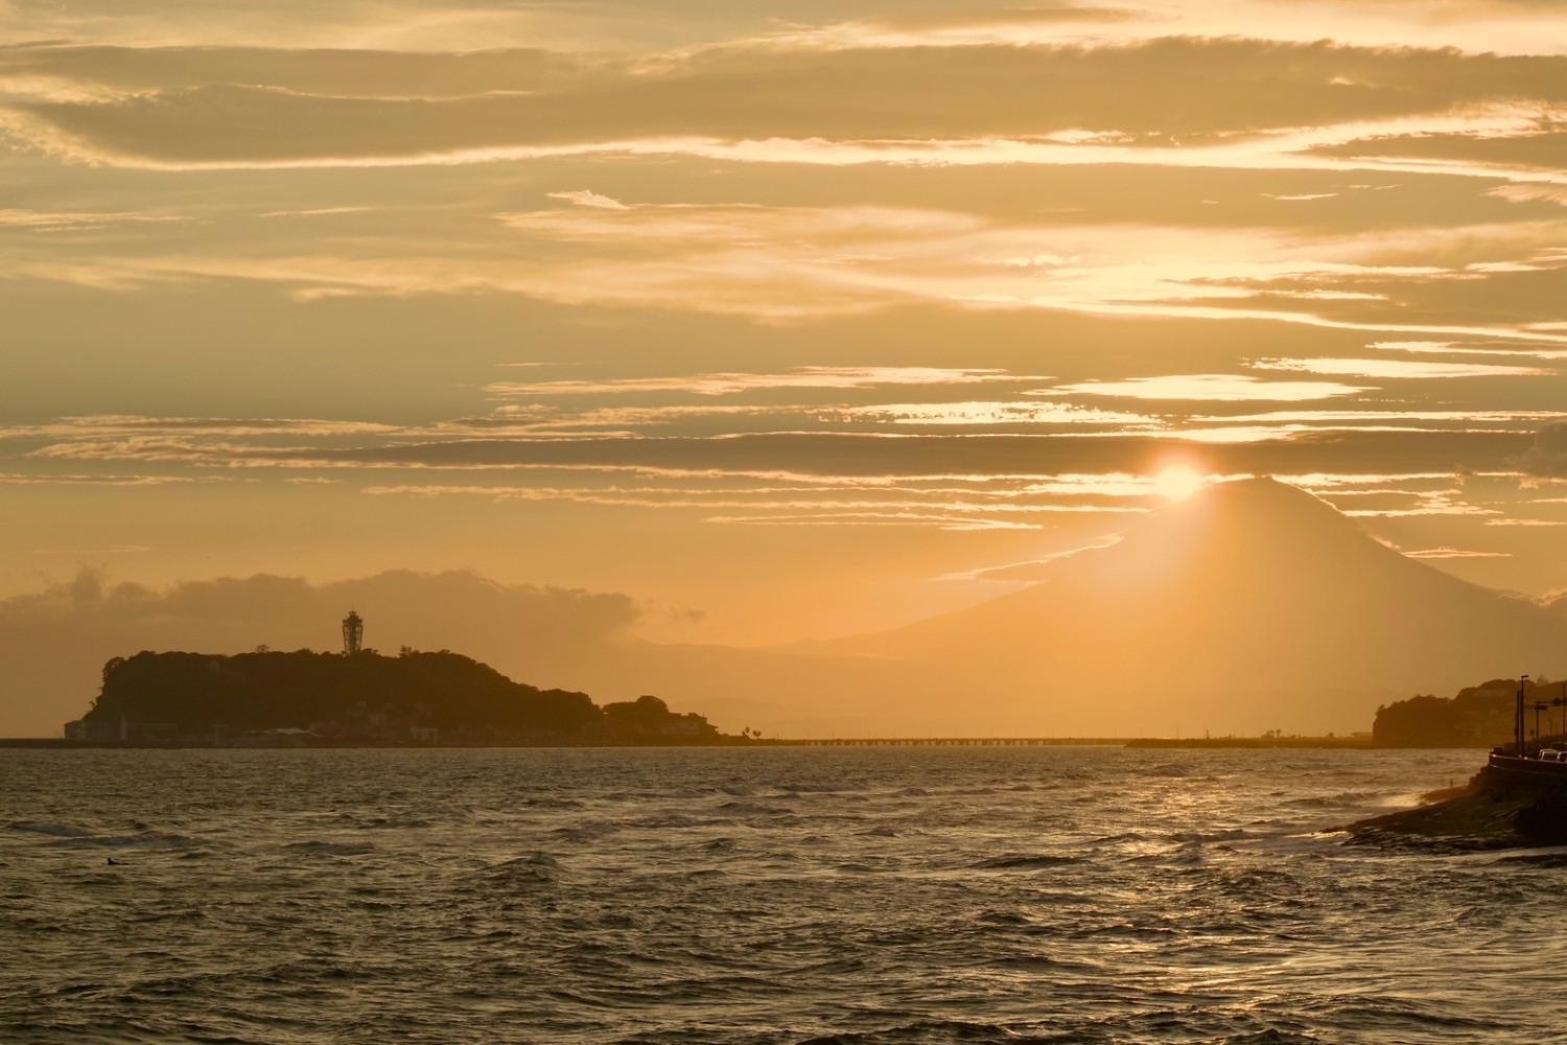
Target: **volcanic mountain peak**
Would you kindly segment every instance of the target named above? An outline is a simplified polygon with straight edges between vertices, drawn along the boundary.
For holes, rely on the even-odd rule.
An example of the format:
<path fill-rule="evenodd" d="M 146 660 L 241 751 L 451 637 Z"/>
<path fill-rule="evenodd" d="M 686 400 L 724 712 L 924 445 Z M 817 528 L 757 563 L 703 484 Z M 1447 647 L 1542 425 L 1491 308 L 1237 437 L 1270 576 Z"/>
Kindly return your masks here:
<path fill-rule="evenodd" d="M 1224 515 L 1254 519 L 1262 517 L 1310 519 L 1321 525 L 1343 526 L 1347 520 L 1337 509 L 1304 489 L 1281 482 L 1268 475 L 1216 483 L 1206 487 L 1187 502 L 1177 502 L 1170 507 L 1178 509 L 1187 503 L 1208 503 L 1213 511 Z"/>
<path fill-rule="evenodd" d="M 1272 547 L 1301 552 L 1333 548 L 1341 554 L 1366 544 L 1382 550 L 1352 519 L 1312 494 L 1268 477 L 1261 477 L 1215 483 L 1184 500 L 1165 505 L 1128 533 L 1122 547 L 1126 550 L 1148 541 L 1172 555 L 1179 550 L 1197 553 L 1209 546 L 1234 556 L 1245 551 Z"/>
<path fill-rule="evenodd" d="M 1371 538 L 1355 521 L 1309 493 L 1270 479 L 1250 479 L 1217 484 L 1149 515 L 1116 544 L 1052 563 L 1039 584 L 978 606 L 844 645 L 881 656 L 966 663 L 977 676 L 1009 672 L 1013 682 L 1034 677 L 1080 680 L 1085 666 L 1136 663 L 1185 688 L 1217 693 L 1236 672 L 1287 677 L 1293 685 L 1345 688 L 1418 685 L 1510 670 L 1514 662 L 1532 663 L 1554 647 L 1560 624 L 1536 604 L 1502 596 L 1403 555 Z"/>
<path fill-rule="evenodd" d="M 1113 735 L 1211 730 L 1251 733 L 1278 727 L 1307 732 L 1366 728 L 1378 705 L 1419 692 L 1448 692 L 1479 679 L 1542 671 L 1558 678 L 1567 663 L 1567 598 L 1553 607 L 1479 587 L 1381 544 L 1352 519 L 1306 491 L 1264 477 L 1216 484 L 1140 518 L 1120 542 L 1055 560 L 1038 573 L 1040 582 L 978 605 L 889 630 L 772 652 L 646 646 L 634 673 L 635 683 L 710 698 L 713 713 L 742 693 L 746 715 L 767 715 L 781 732 L 874 734 L 889 722 L 932 735 Z"/>
<path fill-rule="evenodd" d="M 1266 477 L 1214 484 L 1188 498 L 1164 506 L 1132 526 L 1119 543 L 1077 555 L 1051 565 L 1043 573 L 1043 586 L 1079 602 L 1117 602 L 1128 605 L 1177 597 L 1239 598 L 1260 597 L 1267 593 L 1339 585 L 1355 588 L 1363 576 L 1416 573 L 1436 575 L 1430 567 L 1406 558 L 1370 537 L 1355 521 L 1306 491 Z"/>

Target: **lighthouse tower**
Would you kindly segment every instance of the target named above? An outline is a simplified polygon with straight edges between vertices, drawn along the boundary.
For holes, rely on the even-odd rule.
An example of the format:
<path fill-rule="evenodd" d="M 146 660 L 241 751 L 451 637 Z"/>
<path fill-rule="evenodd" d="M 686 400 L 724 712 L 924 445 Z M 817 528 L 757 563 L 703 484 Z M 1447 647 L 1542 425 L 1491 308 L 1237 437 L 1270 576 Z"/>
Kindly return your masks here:
<path fill-rule="evenodd" d="M 363 627 L 363 619 L 353 610 L 342 621 L 343 652 L 347 657 L 360 653 L 362 649 Z"/>

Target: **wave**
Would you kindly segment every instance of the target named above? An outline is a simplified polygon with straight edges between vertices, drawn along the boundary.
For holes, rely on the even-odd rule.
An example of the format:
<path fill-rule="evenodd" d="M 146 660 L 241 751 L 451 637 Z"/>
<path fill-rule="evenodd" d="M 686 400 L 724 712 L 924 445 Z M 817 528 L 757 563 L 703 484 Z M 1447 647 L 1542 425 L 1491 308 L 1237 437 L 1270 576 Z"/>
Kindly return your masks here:
<path fill-rule="evenodd" d="M 1043 955 L 1033 954 L 1015 954 L 996 957 L 987 960 L 986 964 L 997 968 L 1035 972 L 1101 972 L 1103 967 L 1091 962 L 1058 959 Z"/>
<path fill-rule="evenodd" d="M 92 835 L 92 831 L 71 824 L 45 821 L 17 820 L 7 824 L 5 829 L 18 832 L 39 834 L 59 838 L 78 838 Z"/>
<path fill-rule="evenodd" d="M 1084 857 L 1044 854 L 1009 854 L 985 859 L 966 865 L 972 869 L 991 870 L 1032 869 L 1043 869 L 1085 863 Z"/>
<path fill-rule="evenodd" d="M 382 817 L 356 823 L 353 826 L 360 830 L 399 830 L 428 828 L 434 825 L 435 821 L 429 818 L 417 817 Z"/>
<path fill-rule="evenodd" d="M 522 799 L 521 804 L 530 808 L 563 810 L 580 808 L 584 805 L 580 799 L 552 796 L 533 796 Z"/>
<path fill-rule="evenodd" d="M 718 812 L 734 816 L 746 816 L 791 817 L 796 815 L 794 810 L 751 801 L 727 801 L 717 807 Z"/>
<path fill-rule="evenodd" d="M 560 877 L 561 866 L 557 858 L 550 854 L 539 852 L 513 858 L 491 865 L 468 877 L 469 883 L 484 888 L 497 888 L 510 889 L 554 885 Z"/>
<path fill-rule="evenodd" d="M 631 826 L 639 828 L 660 829 L 680 829 L 701 826 L 708 822 L 697 818 L 679 813 L 660 813 L 630 822 Z"/>
<path fill-rule="evenodd" d="M 181 834 L 156 831 L 144 831 L 128 835 L 78 835 L 61 838 L 59 844 L 103 848 L 160 850 L 165 849 L 187 849 L 208 844 L 201 840 Z"/>
<path fill-rule="evenodd" d="M 976 921 L 987 924 L 995 925 L 1018 926 L 1031 924 L 1031 920 L 1026 916 L 1016 912 L 1008 911 L 987 911 L 982 913 L 977 917 Z"/>
<path fill-rule="evenodd" d="M 1383 792 L 1379 791 L 1352 790 L 1323 795 L 1304 796 L 1287 800 L 1283 804 L 1288 807 L 1308 809 L 1333 808 L 1371 803 L 1380 803 L 1389 797 Z"/>
<path fill-rule="evenodd" d="M 1259 836 L 1244 829 L 1236 828 L 1213 831 L 1195 832 L 1178 832 L 1169 836 L 1172 841 L 1188 844 L 1195 843 L 1205 843 L 1240 840 L 1254 838 Z"/>
<path fill-rule="evenodd" d="M 801 1039 L 798 1045 L 874 1045 L 909 1042 L 929 1043 L 946 1042 L 1016 1042 L 1023 1040 L 1042 1042 L 1054 1040 L 1079 1042 L 1094 1040 L 1080 1037 L 1038 1038 L 1021 1039 L 1015 1031 L 1002 1024 L 958 1020 L 926 1019 L 861 1031 L 845 1031 Z"/>
<path fill-rule="evenodd" d="M 284 844 L 282 848 L 293 852 L 313 855 L 342 856 L 362 855 L 375 851 L 376 845 L 366 842 L 340 842 L 320 840 L 309 840 Z"/>
<path fill-rule="evenodd" d="M 1553 869 L 1567 867 L 1567 850 L 1553 850 L 1555 851 L 1534 852 L 1499 857 L 1495 862 L 1505 864 L 1513 864 L 1526 865 Z"/>

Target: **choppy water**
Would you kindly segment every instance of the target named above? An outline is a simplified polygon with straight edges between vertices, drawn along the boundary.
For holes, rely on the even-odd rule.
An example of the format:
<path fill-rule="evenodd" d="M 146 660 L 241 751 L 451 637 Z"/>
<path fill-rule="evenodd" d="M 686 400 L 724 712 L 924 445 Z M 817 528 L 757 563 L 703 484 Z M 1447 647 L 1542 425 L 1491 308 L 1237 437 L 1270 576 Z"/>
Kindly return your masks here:
<path fill-rule="evenodd" d="M 0 751 L 0 1040 L 18 1041 L 498 1042 L 1563 1041 L 1567 1004 L 1559 995 L 1567 941 L 1567 868 L 1551 858 L 1421 856 L 1348 847 L 1320 830 L 1469 776 L 1476 753 L 1243 752 L 934 748 L 586 751 Z"/>

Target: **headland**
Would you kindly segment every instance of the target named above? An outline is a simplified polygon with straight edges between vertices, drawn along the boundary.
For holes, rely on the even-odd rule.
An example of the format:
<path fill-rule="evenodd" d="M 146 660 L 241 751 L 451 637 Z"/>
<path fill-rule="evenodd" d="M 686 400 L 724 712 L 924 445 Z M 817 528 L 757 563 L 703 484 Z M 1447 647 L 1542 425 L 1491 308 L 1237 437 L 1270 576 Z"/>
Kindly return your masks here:
<path fill-rule="evenodd" d="M 1550 716 L 1559 709 L 1567 717 L 1567 687 L 1524 676 L 1517 680 L 1498 680 L 1462 691 L 1450 701 L 1423 695 L 1378 711 L 1377 730 L 1384 740 L 1401 738 L 1405 747 L 1433 741 L 1471 740 L 1500 734 L 1506 722 L 1512 733 L 1511 742 L 1494 746 L 1485 765 L 1466 786 L 1429 794 L 1419 807 L 1361 821 L 1347 827 L 1353 840 L 1452 851 L 1567 845 L 1567 718 L 1559 734 L 1547 733 Z"/>

